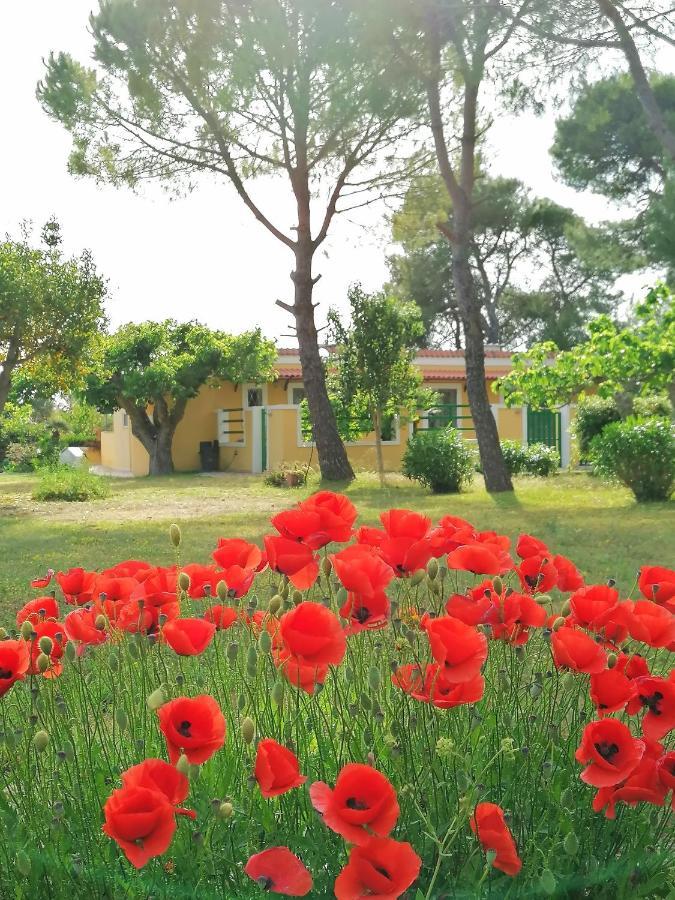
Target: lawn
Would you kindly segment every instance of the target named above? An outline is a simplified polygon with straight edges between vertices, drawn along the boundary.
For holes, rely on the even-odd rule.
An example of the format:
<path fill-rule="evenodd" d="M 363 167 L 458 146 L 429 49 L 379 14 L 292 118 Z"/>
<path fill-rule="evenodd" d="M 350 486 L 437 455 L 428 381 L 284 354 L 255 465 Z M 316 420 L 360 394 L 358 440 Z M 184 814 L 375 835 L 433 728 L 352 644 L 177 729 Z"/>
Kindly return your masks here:
<path fill-rule="evenodd" d="M 3 617 L 11 614 L 30 594 L 26 583 L 49 566 L 57 570 L 77 565 L 95 569 L 125 558 L 146 558 L 160 565 L 174 561 L 167 525 L 177 521 L 183 529 L 183 561 L 206 562 L 219 536 L 239 536 L 258 541 L 268 528 L 269 517 L 320 487 L 317 481 L 303 489 L 266 488 L 259 477 L 232 475 L 212 477 L 193 474 L 113 481 L 110 499 L 83 503 L 36 503 L 30 499 L 36 476 L 0 474 L 0 601 Z M 627 490 L 603 484 L 587 474 L 577 473 L 548 479 L 518 479 L 515 494 L 489 496 L 478 482 L 468 492 L 455 496 L 434 496 L 397 476 L 390 476 L 386 489 L 380 489 L 374 477 L 365 474 L 344 489 L 358 507 L 362 523 L 374 523 L 383 508 L 404 507 L 426 512 L 433 520 L 447 513 L 465 517 L 483 529 L 493 529 L 516 538 L 521 531 L 542 537 L 553 549 L 572 558 L 591 582 L 615 578 L 626 592 L 631 589 L 640 564 L 675 565 L 675 502 L 637 505 Z"/>

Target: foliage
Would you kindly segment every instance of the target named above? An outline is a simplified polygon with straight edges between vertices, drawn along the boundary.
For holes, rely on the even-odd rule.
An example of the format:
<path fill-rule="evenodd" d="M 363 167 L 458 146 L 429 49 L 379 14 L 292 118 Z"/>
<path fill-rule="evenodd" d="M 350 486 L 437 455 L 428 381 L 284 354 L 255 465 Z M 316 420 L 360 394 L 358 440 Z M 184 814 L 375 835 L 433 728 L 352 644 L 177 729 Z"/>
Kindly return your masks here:
<path fill-rule="evenodd" d="M 79 257 L 66 258 L 62 253 L 60 227 L 54 219 L 44 225 L 42 236 L 42 247 L 31 247 L 29 233 L 25 231 L 20 241 L 7 237 L 0 245 L 0 414 L 9 396 L 14 375 L 23 372 L 24 379 L 50 385 L 50 393 L 67 390 L 81 382 L 88 369 L 98 334 L 105 321 L 102 303 L 106 292 L 105 282 L 97 273 L 90 253 L 86 251 Z"/>
<path fill-rule="evenodd" d="M 403 458 L 401 471 L 406 477 L 413 479 L 430 488 L 433 493 L 456 493 L 471 482 L 473 476 L 474 456 L 458 430 L 450 425 L 443 429 L 421 429 L 409 438 Z"/>
<path fill-rule="evenodd" d="M 30 471 L 41 465 L 56 462 L 61 445 L 59 431 L 51 427 L 48 421 L 35 419 L 31 404 L 16 404 L 9 401 L 0 415 L 0 469 L 19 471 Z"/>
<path fill-rule="evenodd" d="M 507 405 L 528 404 L 536 409 L 551 408 L 567 401 L 595 385 L 599 395 L 605 397 L 624 391 L 648 394 L 675 390 L 675 296 L 662 284 L 648 292 L 644 301 L 636 307 L 632 323 L 623 328 L 605 315 L 595 319 L 588 326 L 588 340 L 567 351 L 557 352 L 556 346 L 550 343 L 538 344 L 523 353 L 514 354 L 514 369 L 498 383 L 497 390 L 503 392 Z"/>
<path fill-rule="evenodd" d="M 675 424 L 668 420 L 656 418 L 643 421 L 632 417 L 624 421 L 609 424 L 591 442 L 591 458 L 597 472 L 604 477 L 616 479 L 629 488 L 639 502 L 668 500 L 675 489 Z"/>
<path fill-rule="evenodd" d="M 633 411 L 636 417 L 641 418 L 650 418 L 654 417 L 669 418 L 674 418 L 674 412 L 672 403 L 667 395 L 663 394 L 650 394 L 633 398 Z"/>
<path fill-rule="evenodd" d="M 586 459 L 592 439 L 601 432 L 607 424 L 621 420 L 621 415 L 614 398 L 591 395 L 580 399 L 577 405 L 576 414 L 572 425 L 581 458 Z"/>
<path fill-rule="evenodd" d="M 654 767 L 641 769 L 637 798 L 612 783 L 597 798 L 617 804 L 617 817 L 593 811 L 595 768 L 582 773 L 589 736 L 600 728 L 620 731 L 621 777 L 637 768 L 640 735 L 654 734 L 659 724 L 657 697 L 635 700 L 643 685 L 658 690 L 668 672 L 669 598 L 654 601 L 649 578 L 637 589 L 620 583 L 615 591 L 592 572 L 588 598 L 577 573 L 574 587 L 529 588 L 520 562 L 506 554 L 504 535 L 445 519 L 445 527 L 409 510 L 389 510 L 381 516 L 398 535 L 369 550 L 383 529 L 363 529 L 355 550 L 332 554 L 332 565 L 315 566 L 306 586 L 293 590 L 282 573 L 260 566 L 261 549 L 238 539 L 232 549 L 245 552 L 249 583 L 233 598 L 228 587 L 242 572 L 186 562 L 183 543 L 191 529 L 172 527 L 176 568 L 105 558 L 106 573 L 80 568 L 58 573 L 55 599 L 44 584 L 18 616 L 26 625 L 7 622 L 9 643 L 0 642 L 3 667 L 23 649 L 32 668 L 11 685 L 4 678 L 0 834 L 9 864 L 0 868 L 0 893 L 77 900 L 104 895 L 233 897 L 253 900 L 261 891 L 243 867 L 250 856 L 277 845 L 299 855 L 314 879 L 313 895 L 328 898 L 350 852 L 342 835 L 348 815 L 318 816 L 319 796 L 349 762 L 362 765 L 349 797 L 360 801 L 363 785 L 378 784 L 388 803 L 384 830 L 393 839 L 391 869 L 396 870 L 406 841 L 421 862 L 412 891 L 430 899 L 451 882 L 458 894 L 479 898 L 541 892 L 541 881 L 562 895 L 591 894 L 599 899 L 668 896 L 673 840 L 669 788 L 661 789 Z M 147 782 L 137 800 L 155 801 L 160 785 L 173 786 L 154 809 L 167 828 L 162 840 L 125 841 L 136 825 L 132 815 L 116 829 L 110 797 L 120 800 L 147 759 L 160 780 Z M 370 574 L 385 580 L 387 611 L 374 629 L 360 628 L 352 583 L 367 591 Z M 479 805 L 488 802 L 508 811 L 508 841 L 502 827 L 497 857 L 487 835 L 470 828 Z M 595 676 L 613 669 L 630 682 L 609 718 L 600 707 Z M 307 542 L 316 543 L 316 512 L 303 503 L 275 522 L 309 529 Z M 472 575 L 466 553 L 501 553 L 502 576 Z M 631 651 L 619 652 L 605 633 L 610 612 L 631 631 Z M 544 544 L 547 580 L 574 577 L 569 561 Z M 310 666 L 300 686 L 289 663 L 299 651 L 315 658 L 330 651 L 335 663 Z M 291 752 L 291 772 L 264 755 L 272 739 Z M 183 717 L 170 727 L 181 697 L 200 714 L 198 730 Z M 343 505 L 339 499 L 321 524 L 329 541 Z M 183 629 L 204 635 L 200 647 L 175 641 Z M 140 848 L 157 857 L 133 866 L 124 858 Z M 290 560 L 305 551 L 316 564 L 316 554 L 302 539 L 294 541 Z M 548 628 L 549 617 L 568 600 L 573 611 Z M 668 720 L 653 757 L 660 760 L 669 746 Z M 472 595 L 486 622 L 468 625 Z M 443 528 L 452 549 L 433 560 Z M 511 847 L 511 873 L 498 870 L 505 847 Z M 559 651 L 565 635 L 573 643 L 569 655 Z M 210 630 L 204 619 L 219 619 L 222 628 Z M 640 681 L 647 666 L 658 678 Z M 400 558 L 400 578 L 389 564 Z M 55 562 L 47 555 L 38 573 Z M 229 552 L 224 540 L 215 553 Z"/>
<path fill-rule="evenodd" d="M 571 210 L 535 197 L 516 179 L 482 177 L 476 181 L 471 256 L 474 289 L 481 302 L 485 340 L 504 346 L 517 346 L 537 340 L 553 340 L 561 347 L 569 347 L 583 338 L 583 326 L 590 315 L 613 310 L 619 296 L 612 288 L 618 275 L 641 264 L 617 225 L 589 226 Z M 452 257 L 450 245 L 436 227 L 451 215 L 452 207 L 439 176 L 422 175 L 413 181 L 407 191 L 402 206 L 392 218 L 392 238 L 401 244 L 404 252 L 389 258 L 393 288 L 404 298 L 414 300 L 422 310 L 427 336 L 440 342 L 449 340 L 457 347 L 461 346 L 461 326 L 452 280 Z"/>
<path fill-rule="evenodd" d="M 56 465 L 41 472 L 39 482 L 32 494 L 34 500 L 41 501 L 56 501 L 79 502 L 91 500 L 101 500 L 107 498 L 110 493 L 110 488 L 106 479 L 89 473 L 85 468 L 80 468 L 63 465 Z"/>
<path fill-rule="evenodd" d="M 269 471 L 265 474 L 264 481 L 265 485 L 276 487 L 301 487 L 306 484 L 310 470 L 307 464 L 302 462 L 284 462 L 277 468 Z"/>
<path fill-rule="evenodd" d="M 555 448 L 539 443 L 524 445 L 517 441 L 506 440 L 501 442 L 502 453 L 509 471 L 513 475 L 524 475 L 548 477 L 558 473 L 560 468 L 560 456 Z"/>
<path fill-rule="evenodd" d="M 380 446 L 385 418 L 401 414 L 408 418 L 413 418 L 419 408 L 430 406 L 432 394 L 422 388 L 422 374 L 413 366 L 416 344 L 423 333 L 423 325 L 418 307 L 382 293 L 369 295 L 357 284 L 349 289 L 350 324 L 343 323 L 335 309 L 329 312 L 331 339 L 336 348 L 329 361 L 329 390 L 351 414 L 351 419 L 358 421 L 366 413 L 370 426 L 365 433 L 375 430 L 379 473 L 383 478 L 383 466 Z"/>

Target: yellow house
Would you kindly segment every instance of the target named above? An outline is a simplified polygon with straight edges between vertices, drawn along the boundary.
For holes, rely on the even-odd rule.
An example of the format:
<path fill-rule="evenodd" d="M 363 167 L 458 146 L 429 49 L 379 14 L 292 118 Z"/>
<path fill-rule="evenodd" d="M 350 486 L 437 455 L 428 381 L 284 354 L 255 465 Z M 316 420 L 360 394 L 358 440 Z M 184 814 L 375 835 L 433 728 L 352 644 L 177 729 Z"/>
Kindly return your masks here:
<path fill-rule="evenodd" d="M 301 365 L 297 350 L 279 348 L 276 366 L 276 380 L 267 383 L 238 385 L 227 382 L 205 387 L 188 403 L 184 417 L 177 427 L 173 445 L 173 460 L 176 471 L 198 471 L 201 467 L 200 445 L 208 443 L 216 448 L 218 468 L 223 471 L 258 473 L 278 467 L 282 462 L 317 462 L 314 446 L 303 436 L 299 406 L 304 396 Z M 464 355 L 462 350 L 421 350 L 414 361 L 422 372 L 424 384 L 439 394 L 440 408 L 422 415 L 417 424 L 395 422 L 389 439 L 383 442 L 385 469 L 398 472 L 408 438 L 415 428 L 433 427 L 453 421 L 467 440 L 475 440 L 468 404 Z M 563 467 L 569 465 L 569 409 L 565 407 L 558 413 L 531 412 L 526 407 L 506 408 L 502 398 L 493 391 L 494 382 L 511 370 L 511 353 L 487 347 L 485 361 L 488 392 L 500 437 L 527 443 L 542 441 L 558 447 Z M 140 476 L 148 474 L 149 464 L 148 454 L 133 434 L 125 411 L 117 410 L 113 415 L 111 428 L 101 434 L 101 465 L 106 469 Z M 356 470 L 374 470 L 376 466 L 374 434 L 370 434 L 357 441 L 346 443 L 349 459 Z"/>

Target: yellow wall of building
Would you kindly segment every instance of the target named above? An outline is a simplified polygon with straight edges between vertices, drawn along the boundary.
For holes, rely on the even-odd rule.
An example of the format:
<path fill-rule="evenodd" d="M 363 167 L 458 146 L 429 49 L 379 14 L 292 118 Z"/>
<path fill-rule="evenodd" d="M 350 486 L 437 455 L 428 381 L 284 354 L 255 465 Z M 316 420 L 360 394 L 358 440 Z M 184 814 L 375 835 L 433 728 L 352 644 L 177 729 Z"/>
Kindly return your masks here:
<path fill-rule="evenodd" d="M 513 440 L 522 442 L 523 436 L 523 413 L 521 408 L 499 408 L 497 411 L 497 423 L 499 435 L 501 440 Z"/>

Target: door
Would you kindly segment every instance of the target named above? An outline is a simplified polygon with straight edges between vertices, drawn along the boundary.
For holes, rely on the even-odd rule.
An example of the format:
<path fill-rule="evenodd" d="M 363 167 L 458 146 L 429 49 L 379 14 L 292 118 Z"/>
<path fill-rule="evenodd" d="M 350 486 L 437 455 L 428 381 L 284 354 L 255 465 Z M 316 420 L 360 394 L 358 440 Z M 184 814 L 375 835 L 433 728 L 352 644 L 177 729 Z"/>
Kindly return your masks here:
<path fill-rule="evenodd" d="M 561 413 L 548 410 L 532 410 L 528 408 L 527 413 L 527 438 L 528 444 L 541 443 L 555 448 L 561 456 Z"/>

